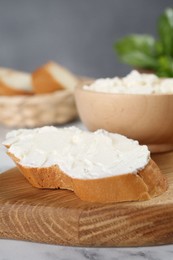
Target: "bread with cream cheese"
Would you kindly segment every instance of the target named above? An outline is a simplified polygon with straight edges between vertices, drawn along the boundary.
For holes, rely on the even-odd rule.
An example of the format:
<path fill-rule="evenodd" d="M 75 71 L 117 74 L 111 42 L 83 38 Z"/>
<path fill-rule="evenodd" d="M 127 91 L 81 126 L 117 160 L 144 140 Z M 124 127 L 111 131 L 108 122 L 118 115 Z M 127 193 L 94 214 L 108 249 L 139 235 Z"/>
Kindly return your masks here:
<path fill-rule="evenodd" d="M 167 181 L 154 161 L 150 158 L 148 149 L 144 146 L 140 146 L 137 142 L 124 137 L 120 135 L 112 134 L 102 130 L 92 133 L 88 133 L 75 128 L 55 129 L 46 128 L 30 130 L 19 130 L 8 135 L 4 144 L 8 149 L 8 154 L 14 161 L 21 172 L 31 184 L 35 187 L 43 189 L 67 189 L 73 191 L 82 200 L 92 202 L 111 203 L 109 202 L 137 201 L 148 200 L 165 192 L 168 187 Z M 46 155 L 52 154 L 52 158 L 44 157 L 43 154 L 45 151 L 44 146 L 47 142 L 48 152 Z M 49 139 L 43 143 L 47 136 L 55 138 L 50 146 Z M 110 149 L 111 153 L 106 159 L 106 154 L 101 152 L 101 148 L 105 150 L 108 154 Z M 29 149 L 36 142 L 33 152 Z M 115 157 L 115 162 L 109 159 Z M 50 148 L 51 145 L 54 146 L 54 150 Z M 55 158 L 59 153 L 59 158 Z M 55 139 L 59 136 L 59 140 Z M 84 139 L 86 141 L 83 146 Z M 86 162 L 81 161 L 86 159 Z M 36 158 L 40 158 L 38 161 Z"/>
<path fill-rule="evenodd" d="M 160 171 L 158 167 L 152 159 L 145 168 L 136 174 L 130 173 L 129 174 L 92 180 L 74 179 L 70 177 L 66 174 L 60 170 L 59 166 L 53 166 L 45 168 L 38 168 L 26 167 L 20 164 L 19 159 L 15 158 L 15 156 L 9 153 L 10 156 L 14 161 L 22 173 L 29 182 L 35 187 L 43 189 L 65 189 L 69 190 L 74 191 L 77 196 L 82 200 L 92 202 L 108 203 L 113 202 L 133 201 L 137 201 L 148 200 L 161 194 L 166 191 L 168 186 L 165 178 Z"/>
<path fill-rule="evenodd" d="M 52 61 L 51 61 L 36 69 L 32 74 L 32 82 L 34 90 L 35 93 L 40 94 L 48 93 L 52 92 L 66 89 L 70 89 L 73 90 L 76 85 L 77 85 L 79 81 L 77 77 L 70 72 L 70 71 L 56 63 Z"/>
<path fill-rule="evenodd" d="M 5 68 L 0 68 L 0 95 L 8 96 L 19 95 L 29 95 L 33 94 L 32 89 L 32 84 L 31 75 L 28 73 L 23 72 Z"/>

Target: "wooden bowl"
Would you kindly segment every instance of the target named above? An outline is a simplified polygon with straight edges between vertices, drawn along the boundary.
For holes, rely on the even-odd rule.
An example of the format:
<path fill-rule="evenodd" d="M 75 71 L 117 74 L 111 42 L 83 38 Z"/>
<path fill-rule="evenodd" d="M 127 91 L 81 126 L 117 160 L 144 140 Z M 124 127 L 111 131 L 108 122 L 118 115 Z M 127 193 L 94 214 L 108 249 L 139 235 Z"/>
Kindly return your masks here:
<path fill-rule="evenodd" d="M 140 94 L 121 94 L 103 93 L 85 90 L 78 86 L 75 91 L 75 96 L 78 112 L 81 119 L 88 129 L 92 131 L 102 128 L 108 131 L 122 134 L 130 138 L 138 140 L 142 144 L 148 145 L 151 152 L 161 152 L 173 150 L 173 95 L 169 94 L 152 94 L 148 95 Z"/>
<path fill-rule="evenodd" d="M 68 90 L 61 90 L 63 91 L 58 91 L 47 94 L 26 96 L 27 95 L 21 96 L 23 95 L 17 96 L 0 96 L 0 123 L 6 126 L 11 127 L 37 127 L 45 125 L 59 124 L 63 124 L 73 120 L 77 117 L 77 112 L 74 99 L 74 91 Z"/>

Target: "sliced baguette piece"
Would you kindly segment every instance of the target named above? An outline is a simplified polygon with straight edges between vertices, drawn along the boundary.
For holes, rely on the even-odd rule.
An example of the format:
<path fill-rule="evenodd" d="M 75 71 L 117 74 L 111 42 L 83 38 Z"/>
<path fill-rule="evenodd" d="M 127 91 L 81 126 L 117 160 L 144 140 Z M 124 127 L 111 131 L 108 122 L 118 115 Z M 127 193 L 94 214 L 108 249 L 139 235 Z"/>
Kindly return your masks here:
<path fill-rule="evenodd" d="M 14 70 L 6 68 L 0 68 L 0 95 L 6 96 L 21 95 L 29 95 L 33 94 L 32 86 L 32 82 L 31 75 L 28 73 Z"/>
<path fill-rule="evenodd" d="M 147 166 L 136 174 L 130 173 L 128 174 L 98 179 L 88 180 L 78 179 L 72 178 L 62 171 L 60 169 L 56 164 L 50 167 L 44 168 L 27 167 L 20 164 L 19 160 L 12 154 L 8 153 L 13 160 L 16 164 L 18 168 L 23 175 L 32 185 L 34 187 L 42 189 L 65 189 L 69 190 L 74 191 L 79 198 L 84 201 L 104 203 L 118 202 L 131 201 L 141 201 L 148 200 L 152 198 L 160 195 L 167 190 L 168 186 L 166 179 L 154 161 L 150 160 Z"/>
<path fill-rule="evenodd" d="M 75 86 L 79 83 L 79 79 L 68 70 L 67 69 L 52 61 L 51 61 L 46 64 L 43 65 L 32 73 L 32 82 L 34 90 L 35 93 L 40 94 L 48 93 L 60 90 L 63 90 L 68 89 L 73 90 Z"/>
<path fill-rule="evenodd" d="M 35 143 L 38 136 L 36 134 L 33 139 L 31 137 L 32 131 L 38 132 L 40 130 L 28 130 L 23 134 L 21 130 L 19 130 L 7 136 L 7 140 L 3 143 L 8 149 L 8 153 L 27 180 L 35 187 L 42 189 L 65 189 L 73 191 L 82 200 L 92 202 L 107 203 L 129 201 L 139 201 L 148 200 L 163 193 L 167 190 L 168 186 L 166 179 L 154 161 L 150 158 L 143 169 L 140 169 L 136 172 L 130 172 L 123 174 L 117 174 L 106 177 L 94 177 L 84 178 L 81 176 L 79 178 L 62 170 L 58 163 L 48 166 L 44 165 L 40 167 L 32 166 L 36 158 L 36 154 L 33 155 L 29 152 L 33 161 L 30 166 L 26 165 L 14 152 L 14 150 L 23 157 L 20 147 L 21 143 L 26 142 L 26 147 L 24 144 L 24 149 L 27 155 L 29 150 L 26 150 L 27 143 L 33 140 Z M 77 134 L 73 135 L 69 142 L 77 142 L 81 145 L 80 141 L 76 138 L 80 137 L 82 141 L 86 137 L 82 135 L 81 129 Z M 90 158 L 91 151 L 93 151 L 93 145 L 89 151 L 82 151 L 78 145 L 77 149 L 77 153 L 86 153 L 86 158 L 88 153 Z M 40 151 L 41 147 L 43 147 L 42 139 L 39 138 L 39 142 L 41 146 L 37 149 L 35 146 L 33 153 L 36 150 Z M 52 129 L 52 133 L 47 134 L 47 136 L 53 136 L 57 130 Z M 100 134 L 96 132 L 89 134 L 92 142 L 92 136 Z M 140 153 L 139 144 L 135 143 L 138 147 L 136 151 Z M 42 129 L 39 133 L 43 134 L 46 130 Z M 78 154 L 75 155 L 75 160 L 78 160 Z M 105 135 L 109 137 L 109 133 L 105 131 Z M 47 146 L 50 149 L 49 141 L 47 141 Z M 57 144 L 62 145 L 62 140 Z M 146 146 L 141 152 L 146 151 Z M 71 158 L 67 155 L 67 161 Z M 105 145 L 105 150 L 107 144 L 103 144 L 103 148 Z M 27 139 L 27 135 L 32 139 Z M 113 143 L 117 139 L 112 139 Z M 64 129 L 64 135 L 67 130 Z M 126 138 L 123 141 L 130 140 Z M 61 150 L 66 147 L 60 147 Z M 115 137 L 119 138 L 120 134 Z M 104 132 L 101 137 L 104 137 Z M 135 155 L 133 148 L 132 157 L 134 152 Z M 26 132 L 26 141 L 25 138 L 25 134 Z M 115 163 L 115 168 L 117 167 Z"/>
<path fill-rule="evenodd" d="M 132 173 L 110 177 L 102 179 L 86 180 L 75 179 L 73 182 L 74 186 L 74 191 L 81 200 L 93 202 L 100 202 L 104 203 L 111 202 L 136 201 L 148 200 L 152 198 L 160 195 L 166 191 L 168 187 L 168 184 L 165 177 L 161 172 L 159 168 L 151 158 L 149 162 L 144 169 L 140 171 L 136 174 Z"/>

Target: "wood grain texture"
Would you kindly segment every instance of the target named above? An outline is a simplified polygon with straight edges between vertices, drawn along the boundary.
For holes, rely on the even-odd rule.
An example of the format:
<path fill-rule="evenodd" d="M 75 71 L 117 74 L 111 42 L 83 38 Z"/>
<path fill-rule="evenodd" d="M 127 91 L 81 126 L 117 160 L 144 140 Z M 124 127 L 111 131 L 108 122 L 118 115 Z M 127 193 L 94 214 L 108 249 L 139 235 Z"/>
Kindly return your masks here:
<path fill-rule="evenodd" d="M 159 165 L 163 173 L 167 176 L 169 184 L 169 188 L 167 192 L 160 196 L 149 201 L 141 202 L 122 203 L 100 204 L 84 202 L 77 198 L 73 192 L 64 190 L 40 190 L 32 187 L 17 170 L 16 168 L 0 175 L 0 237 L 56 244 L 82 246 L 137 246 L 173 243 L 173 152 L 169 153 L 153 155 L 153 158 Z"/>

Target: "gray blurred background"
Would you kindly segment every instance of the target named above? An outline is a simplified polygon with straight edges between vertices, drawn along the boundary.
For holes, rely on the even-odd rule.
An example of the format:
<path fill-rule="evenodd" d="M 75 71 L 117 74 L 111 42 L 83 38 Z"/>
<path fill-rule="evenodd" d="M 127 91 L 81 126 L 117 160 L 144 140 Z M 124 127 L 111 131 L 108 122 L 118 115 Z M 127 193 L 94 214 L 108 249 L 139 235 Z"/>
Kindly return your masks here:
<path fill-rule="evenodd" d="M 173 6 L 173 0 L 27 0 L 0 0 L 0 66 L 5 66 L 28 71 L 32 71 L 38 66 L 50 60 L 54 60 L 67 67 L 77 74 L 95 77 L 102 77 L 126 74 L 130 69 L 129 67 L 120 63 L 115 55 L 112 47 L 115 40 L 129 33 L 137 33 L 156 34 L 155 28 L 157 18 L 164 9 L 169 6 Z"/>

